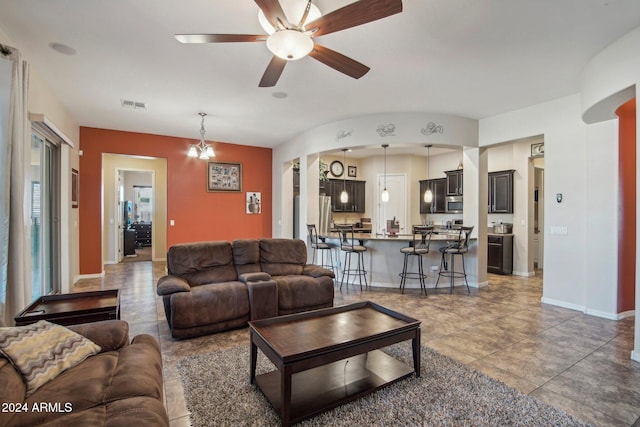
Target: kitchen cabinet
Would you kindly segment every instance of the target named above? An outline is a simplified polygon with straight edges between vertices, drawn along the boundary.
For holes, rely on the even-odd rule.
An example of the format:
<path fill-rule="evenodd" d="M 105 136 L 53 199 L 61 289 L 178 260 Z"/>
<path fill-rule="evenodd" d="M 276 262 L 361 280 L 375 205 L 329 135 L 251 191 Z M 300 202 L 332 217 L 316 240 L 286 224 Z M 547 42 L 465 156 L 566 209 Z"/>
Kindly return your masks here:
<path fill-rule="evenodd" d="M 449 171 L 445 171 L 446 177 L 446 196 L 463 196 L 463 172 L 462 168 L 457 170 Z"/>
<path fill-rule="evenodd" d="M 514 170 L 506 170 L 504 171 L 493 172 L 489 173 L 488 190 L 488 213 L 513 213 L 513 180 Z"/>
<path fill-rule="evenodd" d="M 440 179 L 424 180 L 419 181 L 420 185 L 420 214 L 437 213 L 446 213 L 446 208 L 445 203 L 447 182 L 446 178 L 438 178 Z M 432 202 L 424 202 L 424 192 L 430 187 L 433 194 Z"/>
<path fill-rule="evenodd" d="M 487 270 L 489 273 L 504 274 L 512 274 L 513 262 L 513 235 L 511 234 L 500 235 L 496 234 L 488 234 L 488 241 L 487 264 Z"/>
<path fill-rule="evenodd" d="M 348 180 L 341 180 L 331 179 L 325 184 L 325 188 L 330 188 L 326 191 L 326 195 L 331 197 L 332 208 L 333 212 L 352 212 L 365 213 L 366 190 L 366 181 Z M 349 196 L 347 203 L 340 202 L 340 195 L 342 192 L 344 188 Z"/>

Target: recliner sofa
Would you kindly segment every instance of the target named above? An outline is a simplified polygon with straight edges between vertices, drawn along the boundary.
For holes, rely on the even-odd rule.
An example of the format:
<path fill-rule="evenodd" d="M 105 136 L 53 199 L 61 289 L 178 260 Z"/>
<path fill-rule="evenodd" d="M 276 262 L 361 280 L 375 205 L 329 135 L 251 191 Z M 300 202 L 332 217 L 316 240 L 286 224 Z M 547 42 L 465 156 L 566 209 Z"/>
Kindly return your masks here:
<path fill-rule="evenodd" d="M 333 306 L 334 290 L 334 272 L 316 265 L 307 265 L 307 247 L 300 239 L 258 239 L 237 240 L 232 243 L 224 241 L 200 242 L 175 245 L 170 248 L 167 255 L 167 275 L 159 279 L 156 292 L 162 296 L 166 315 L 172 337 L 180 339 L 199 336 L 244 326 L 250 320 L 254 320 Z"/>

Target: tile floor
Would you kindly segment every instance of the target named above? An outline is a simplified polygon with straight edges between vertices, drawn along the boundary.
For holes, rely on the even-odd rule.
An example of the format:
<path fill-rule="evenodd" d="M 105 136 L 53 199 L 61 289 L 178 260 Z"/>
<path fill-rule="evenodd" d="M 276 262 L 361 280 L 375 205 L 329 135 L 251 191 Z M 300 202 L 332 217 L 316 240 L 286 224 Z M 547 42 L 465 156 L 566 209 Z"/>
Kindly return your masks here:
<path fill-rule="evenodd" d="M 540 276 L 530 278 L 490 275 L 488 288 L 472 289 L 469 296 L 461 287 L 451 296 L 445 288 L 421 297 L 419 290 L 409 290 L 403 295 L 394 289 L 372 289 L 364 292 L 351 288 L 340 291 L 336 288 L 335 304 L 340 305 L 361 300 L 370 300 L 422 320 L 422 343 L 540 400 L 565 410 L 594 425 L 601 426 L 628 426 L 640 423 L 640 363 L 630 360 L 630 353 L 633 346 L 634 318 L 614 321 L 588 316 L 576 311 L 541 304 L 542 280 Z M 160 343 L 163 355 L 166 406 L 172 426 L 189 426 L 189 418 L 175 364 L 181 357 L 249 344 L 247 328 L 181 341 L 173 340 L 170 336 L 161 301 L 155 294 L 155 283 L 165 272 L 165 264 L 161 262 L 138 262 L 106 266 L 104 278 L 80 280 L 75 286 L 74 291 L 120 288 L 121 292 L 121 317 L 129 322 L 131 336 L 143 333 L 152 334 Z"/>

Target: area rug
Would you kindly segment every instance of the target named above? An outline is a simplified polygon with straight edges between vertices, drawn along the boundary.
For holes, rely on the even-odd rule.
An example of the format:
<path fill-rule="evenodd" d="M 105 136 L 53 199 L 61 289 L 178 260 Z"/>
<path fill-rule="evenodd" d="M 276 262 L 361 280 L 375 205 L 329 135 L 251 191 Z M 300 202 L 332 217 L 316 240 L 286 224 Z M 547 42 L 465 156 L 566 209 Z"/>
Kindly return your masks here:
<path fill-rule="evenodd" d="M 304 421 L 298 425 L 306 426 L 586 426 L 583 422 L 558 409 L 540 402 L 502 383 L 423 346 L 421 350 L 421 378 L 412 376 L 367 396 Z M 280 418 L 256 385 L 249 384 L 249 345 L 222 351 L 186 357 L 177 364 L 193 426 L 280 426 Z M 411 347 L 408 342 L 385 348 L 385 352 L 412 365 Z M 269 360 L 258 350 L 257 374 L 275 370 Z"/>

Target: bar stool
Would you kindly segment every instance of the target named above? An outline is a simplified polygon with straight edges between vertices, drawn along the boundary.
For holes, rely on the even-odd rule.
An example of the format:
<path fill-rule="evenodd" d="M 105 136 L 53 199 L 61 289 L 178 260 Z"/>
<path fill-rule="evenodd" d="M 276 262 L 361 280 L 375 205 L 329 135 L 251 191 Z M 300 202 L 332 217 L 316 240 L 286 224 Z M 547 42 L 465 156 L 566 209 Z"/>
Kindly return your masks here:
<path fill-rule="evenodd" d="M 341 290 L 346 274 L 348 287 L 350 275 L 358 276 L 358 281 L 360 286 L 360 290 L 362 290 L 362 278 L 364 275 L 365 287 L 368 288 L 367 277 L 367 273 L 364 267 L 364 258 L 363 254 L 367 251 L 366 247 L 356 242 L 354 235 L 354 229 L 353 225 L 337 225 L 341 238 L 341 249 L 345 254 L 345 262 L 340 284 L 340 288 Z M 354 253 L 357 257 L 357 264 L 356 268 L 351 268 L 351 258 Z"/>
<path fill-rule="evenodd" d="M 455 278 L 464 278 L 468 293 L 470 293 L 464 262 L 464 255 L 468 250 L 468 246 L 471 233 L 474 227 L 472 226 L 468 227 L 462 226 L 457 229 L 458 233 L 458 240 L 448 242 L 446 246 L 439 249 L 442 255 L 440 269 L 435 287 L 437 288 L 440 277 L 450 277 L 450 293 L 453 292 Z M 454 272 L 454 265 L 455 255 L 460 255 L 462 260 L 462 272 Z M 447 263 L 446 255 L 450 255 L 450 262 Z"/>
<path fill-rule="evenodd" d="M 426 276 L 424 273 L 422 256 L 428 254 L 433 230 L 434 226 L 412 226 L 412 232 L 413 236 L 409 246 L 401 248 L 400 252 L 404 254 L 403 271 L 398 275 L 401 277 L 400 286 L 401 292 L 403 295 L 407 278 L 412 279 L 418 279 L 421 287 L 421 293 L 423 290 L 426 296 L 427 294 L 427 290 L 425 280 Z M 411 272 L 407 271 L 408 260 L 410 256 L 416 256 L 418 259 L 418 272 Z"/>
<path fill-rule="evenodd" d="M 337 277 L 337 273 L 333 259 L 333 250 L 334 246 L 325 242 L 318 237 L 317 230 L 315 224 L 307 224 L 307 228 L 311 246 L 313 250 L 312 255 L 312 264 L 316 264 L 316 252 L 319 251 L 321 252 L 321 266 L 332 270 Z M 325 264 L 325 254 L 328 250 L 329 256 L 329 260 L 330 264 Z"/>

